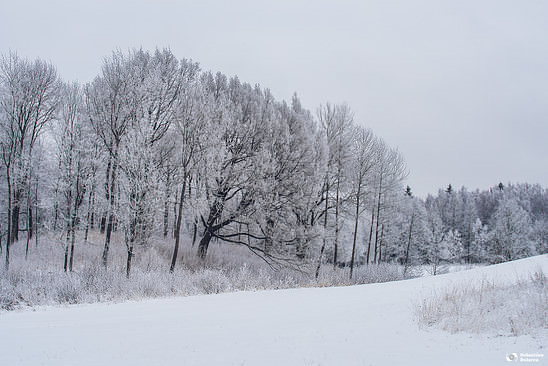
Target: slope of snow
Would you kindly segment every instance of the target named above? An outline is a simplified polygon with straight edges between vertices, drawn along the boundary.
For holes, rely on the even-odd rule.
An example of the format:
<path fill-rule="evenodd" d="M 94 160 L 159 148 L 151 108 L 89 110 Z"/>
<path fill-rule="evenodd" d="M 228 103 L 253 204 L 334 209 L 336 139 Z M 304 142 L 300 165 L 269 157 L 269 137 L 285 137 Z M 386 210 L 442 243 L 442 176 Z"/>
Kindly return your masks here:
<path fill-rule="evenodd" d="M 439 276 L 387 283 L 338 288 L 323 288 L 231 293 L 227 294 L 152 300 L 137 302 L 46 308 L 36 310 L 0 314 L 0 365 L 311 365 L 507 365 L 506 355 L 512 353 L 548 353 L 548 329 L 535 336 L 501 337 L 463 333 L 453 334 L 431 329 L 421 330 L 413 319 L 414 305 L 434 290 L 482 278 L 508 283 L 539 269 L 548 272 L 548 254 L 509 263 Z M 548 356 L 535 364 L 548 364 Z"/>

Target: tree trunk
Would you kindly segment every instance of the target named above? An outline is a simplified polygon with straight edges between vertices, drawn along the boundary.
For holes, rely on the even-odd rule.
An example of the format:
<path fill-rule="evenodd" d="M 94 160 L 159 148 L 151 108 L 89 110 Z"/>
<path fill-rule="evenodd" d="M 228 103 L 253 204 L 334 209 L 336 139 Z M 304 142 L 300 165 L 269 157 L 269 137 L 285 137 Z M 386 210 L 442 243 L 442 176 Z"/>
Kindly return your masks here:
<path fill-rule="evenodd" d="M 326 195 L 325 200 L 324 223 L 323 222 L 324 229 L 324 235 L 322 245 L 320 250 L 320 254 L 316 270 L 315 277 L 317 279 L 318 279 L 324 251 L 326 246 L 327 238 L 327 234 L 328 212 L 328 206 L 329 188 L 329 184 L 326 178 Z M 334 256 L 334 269 L 336 266 L 336 253 Z"/>
<path fill-rule="evenodd" d="M 13 204 L 12 211 L 12 215 L 11 222 L 12 226 L 11 231 L 10 244 L 12 244 L 19 239 L 19 223 L 20 205 L 18 202 L 17 204 L 18 200 L 17 197 L 15 200 L 16 204 Z"/>
<path fill-rule="evenodd" d="M 338 254 L 339 232 L 339 204 L 340 182 L 340 171 L 337 180 L 336 194 L 335 211 L 335 229 L 334 250 L 334 260 L 333 258 L 334 264 L 334 270 L 337 266 Z"/>
<path fill-rule="evenodd" d="M 11 240 L 11 221 L 12 199 L 11 180 L 10 178 L 9 165 L 6 170 L 6 174 L 8 190 L 8 211 L 7 220 L 8 218 L 7 227 L 6 250 L 5 265 L 6 273 L 9 269 L 9 252 Z"/>
<path fill-rule="evenodd" d="M 71 243 L 70 250 L 69 267 L 69 271 L 72 272 L 73 270 L 74 249 L 75 243 L 75 233 L 76 219 L 76 215 L 73 215 L 72 219 L 71 220 Z"/>
<path fill-rule="evenodd" d="M 193 230 L 193 236 L 192 243 L 192 247 L 194 247 L 196 241 L 197 235 L 198 224 L 197 219 L 198 218 L 194 217 Z"/>
<path fill-rule="evenodd" d="M 379 233 L 380 211 L 381 207 L 382 189 L 382 174 L 380 177 L 379 184 L 379 188 L 377 204 L 376 223 L 375 236 L 374 257 L 373 262 L 377 264 L 377 257 L 378 245 Z"/>
<path fill-rule="evenodd" d="M 379 253 L 378 262 L 379 264 L 382 260 L 382 252 L 383 246 L 384 228 L 384 224 L 385 223 L 381 224 L 381 233 L 379 241 Z"/>
<path fill-rule="evenodd" d="M 33 235 L 33 228 L 34 230 L 33 221 L 33 214 L 32 209 L 31 202 L 28 202 L 28 221 L 27 219 L 28 225 L 28 238 L 31 239 L 32 239 Z M 30 191 L 29 194 L 30 196 Z"/>
<path fill-rule="evenodd" d="M 29 185 L 27 193 L 27 231 L 26 245 L 25 254 L 25 260 L 28 260 L 29 245 L 33 235 L 33 219 L 32 215 L 33 215 L 31 203 L 31 189 L 30 178 L 29 181 Z"/>
<path fill-rule="evenodd" d="M 350 265 L 350 279 L 352 279 L 356 248 L 356 243 L 358 227 L 359 217 L 360 198 L 361 188 L 361 181 L 358 185 L 357 195 L 356 200 L 355 223 L 353 239 L 352 253 Z"/>
<path fill-rule="evenodd" d="M 69 271 L 72 272 L 73 266 L 74 253 L 75 235 L 75 231 L 78 214 L 78 210 L 80 202 L 78 197 L 83 196 L 80 192 L 80 176 L 77 174 L 75 189 L 74 200 L 70 224 L 71 238 L 70 256 L 69 263 Z M 79 171 L 80 171 L 80 165 L 78 164 L 77 172 Z"/>
<path fill-rule="evenodd" d="M 204 234 L 198 246 L 197 256 L 201 259 L 204 260 L 207 254 L 208 247 L 211 240 L 213 236 L 214 231 L 221 229 L 218 226 L 214 228 L 215 224 L 220 218 L 222 214 L 224 207 L 224 198 L 226 197 L 226 193 L 219 193 L 214 203 L 210 208 L 208 219 L 205 226 Z M 248 228 L 249 231 L 249 225 Z"/>
<path fill-rule="evenodd" d="M 28 213 L 27 218 L 27 232 L 26 243 L 25 256 L 25 260 L 27 260 L 28 256 L 30 240 L 32 237 L 32 209 L 30 205 L 30 202 L 27 201 L 27 209 Z"/>
<path fill-rule="evenodd" d="M 38 177 L 37 179 L 35 189 L 35 197 L 36 201 L 35 204 L 35 221 L 34 219 L 35 227 L 35 246 L 37 249 L 38 245 L 38 235 L 39 237 L 38 228 L 38 223 L 39 219 L 38 212 Z"/>
<path fill-rule="evenodd" d="M 199 258 L 203 260 L 206 258 L 208 248 L 212 235 L 210 231 L 208 229 L 210 228 L 207 228 L 198 246 L 198 251 L 197 253 Z"/>
<path fill-rule="evenodd" d="M 373 204 L 371 212 L 371 219 L 369 237 L 367 250 L 366 261 L 366 265 L 368 265 L 370 261 L 370 251 L 372 242 L 372 238 L 373 230 L 375 219 L 375 207 Z"/>
<path fill-rule="evenodd" d="M 86 219 L 86 226 L 84 234 L 84 241 L 86 242 L 88 241 L 88 237 L 89 231 L 91 224 L 92 201 L 92 195 L 93 191 L 91 190 L 88 197 L 88 207 Z"/>
<path fill-rule="evenodd" d="M 64 260 L 64 264 L 63 269 L 64 267 L 64 272 L 68 272 L 69 250 L 70 231 L 71 232 L 70 226 L 70 222 L 67 223 L 67 228 L 65 245 Z"/>
<path fill-rule="evenodd" d="M 164 206 L 163 225 L 163 237 L 166 238 L 167 238 L 168 233 L 169 213 L 169 206 L 167 198 L 166 199 L 164 202 Z"/>
<path fill-rule="evenodd" d="M 133 252 L 134 246 L 133 242 L 131 242 L 127 250 L 127 254 L 126 271 L 126 278 L 128 278 L 129 280 L 131 269 L 132 259 L 134 254 Z"/>
<path fill-rule="evenodd" d="M 109 195 L 110 197 L 108 211 L 108 222 L 106 228 L 105 242 L 102 257 L 102 262 L 104 267 L 107 268 L 108 259 L 108 255 L 111 238 L 111 234 L 113 229 L 115 217 L 114 215 L 115 203 L 115 184 L 116 180 L 117 160 L 117 151 L 118 145 L 115 148 L 112 166 L 111 178 Z"/>
<path fill-rule="evenodd" d="M 406 251 L 404 266 L 404 276 L 406 272 L 408 267 L 408 262 L 410 247 L 411 242 L 412 238 L 412 232 L 415 215 L 414 211 L 411 217 L 408 236 L 408 241 Z"/>
<path fill-rule="evenodd" d="M 102 217 L 101 215 L 100 226 L 100 233 L 103 234 L 105 233 L 107 220 L 108 212 L 103 212 Z"/>
<path fill-rule="evenodd" d="M 171 261 L 170 269 L 170 273 L 173 273 L 176 263 L 179 249 L 180 239 L 180 232 L 182 221 L 183 206 L 184 200 L 184 196 L 186 188 L 186 183 L 187 181 L 186 176 L 183 181 L 183 185 L 181 191 L 176 225 L 175 230 L 175 242 L 174 249 Z"/>

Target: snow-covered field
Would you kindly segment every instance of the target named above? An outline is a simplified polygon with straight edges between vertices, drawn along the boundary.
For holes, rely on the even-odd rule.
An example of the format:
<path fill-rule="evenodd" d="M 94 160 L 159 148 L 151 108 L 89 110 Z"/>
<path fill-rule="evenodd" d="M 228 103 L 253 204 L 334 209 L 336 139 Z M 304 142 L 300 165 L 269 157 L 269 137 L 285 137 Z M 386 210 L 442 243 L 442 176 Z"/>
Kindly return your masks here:
<path fill-rule="evenodd" d="M 0 312 L 0 365 L 506 365 L 512 363 L 526 363 L 519 360 L 520 354 L 548 354 L 548 329 L 542 329 L 531 335 L 513 337 L 494 334 L 450 333 L 434 328 L 418 327 L 415 314 L 421 300 L 452 286 L 465 286 L 471 282 L 484 280 L 507 284 L 527 277 L 530 273 L 541 270 L 548 274 L 548 254 L 508 263 L 438 276 L 387 283 L 335 288 L 320 288 L 234 293 L 122 303 L 40 308 L 34 311 Z M 535 364 L 548 364 L 547 356 L 537 358 Z M 518 354 L 518 361 L 508 362 L 507 355 Z"/>

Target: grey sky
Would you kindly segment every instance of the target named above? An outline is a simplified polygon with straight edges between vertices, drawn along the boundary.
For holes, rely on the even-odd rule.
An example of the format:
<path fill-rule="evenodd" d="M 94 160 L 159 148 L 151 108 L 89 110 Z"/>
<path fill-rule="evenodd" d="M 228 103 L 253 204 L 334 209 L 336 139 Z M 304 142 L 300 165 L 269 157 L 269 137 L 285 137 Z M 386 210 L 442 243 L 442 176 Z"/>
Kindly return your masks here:
<path fill-rule="evenodd" d="M 548 187 L 548 2 L 528 0 L 456 1 L 430 0 L 357 0 L 193 1 L 152 1 L 108 0 L 82 1 L 0 0 L 0 52 L 17 51 L 22 57 L 40 57 L 54 63 L 64 79 L 87 82 L 99 73 L 102 59 L 116 49 L 169 47 L 177 57 L 194 59 L 205 69 L 238 76 L 243 81 L 270 88 L 276 97 L 287 99 L 296 91 L 306 107 L 314 111 L 321 102 L 348 103 L 354 111 L 356 122 L 365 125 L 403 153 L 410 171 L 408 182 L 417 194 L 433 193 L 448 184 L 484 189 L 501 181 L 538 183 Z"/>

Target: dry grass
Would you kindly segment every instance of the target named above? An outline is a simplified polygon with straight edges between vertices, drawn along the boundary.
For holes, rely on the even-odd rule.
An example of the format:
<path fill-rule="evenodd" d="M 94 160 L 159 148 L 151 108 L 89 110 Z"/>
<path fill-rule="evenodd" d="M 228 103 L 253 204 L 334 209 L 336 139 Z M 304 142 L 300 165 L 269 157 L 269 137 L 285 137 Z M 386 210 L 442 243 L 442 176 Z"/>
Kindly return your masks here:
<path fill-rule="evenodd" d="M 548 329 L 548 281 L 545 273 L 538 270 L 525 279 L 520 279 L 510 284 L 503 285 L 484 280 L 477 283 L 469 283 L 465 285 L 455 286 L 422 301 L 416 308 L 416 317 L 420 326 L 436 327 L 454 333 L 458 332 L 487 333 L 498 335 L 509 335 L 516 336 L 528 334 L 532 334 L 541 329 Z"/>
<path fill-rule="evenodd" d="M 328 286 L 339 286 L 375 282 L 384 282 L 403 278 L 401 266 L 383 265 L 357 268 L 353 280 L 349 280 L 349 270 L 325 265 L 318 280 L 312 275 L 314 266 L 303 262 L 300 270 L 285 268 L 274 270 L 244 247 L 217 243 L 211 243 L 206 261 L 199 260 L 189 240 L 184 237 L 175 273 L 169 273 L 173 239 L 155 238 L 149 247 L 137 248 L 130 278 L 125 277 L 126 251 L 121 238 L 114 233 L 109 254 L 108 269 L 104 269 L 101 263 L 104 236 L 99 233 L 92 232 L 87 243 L 81 241 L 76 244 L 73 273 L 63 272 L 64 252 L 64 235 L 47 234 L 41 237 L 38 247 L 31 246 L 29 256 L 25 260 L 25 240 L 11 246 L 11 262 L 9 271 L 0 270 L 0 309 L 9 310 L 30 306 L 120 301 L 169 296 L 185 296 L 247 290 L 279 289 L 301 287 Z"/>

